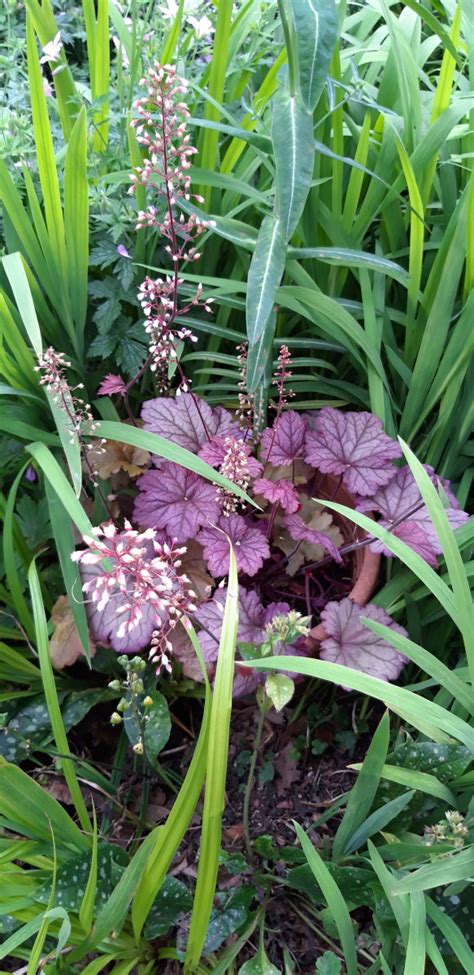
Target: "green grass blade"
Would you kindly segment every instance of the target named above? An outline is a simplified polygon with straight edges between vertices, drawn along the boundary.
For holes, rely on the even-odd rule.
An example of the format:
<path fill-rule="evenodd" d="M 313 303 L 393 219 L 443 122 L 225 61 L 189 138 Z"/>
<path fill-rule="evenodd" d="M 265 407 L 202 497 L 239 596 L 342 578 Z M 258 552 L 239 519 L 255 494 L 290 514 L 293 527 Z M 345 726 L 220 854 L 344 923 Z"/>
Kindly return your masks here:
<path fill-rule="evenodd" d="M 404 970 L 404 975 L 424 975 L 426 963 L 425 933 L 426 917 L 425 900 L 422 893 L 414 893 L 410 895 L 410 910 L 408 939 Z"/>
<path fill-rule="evenodd" d="M 333 859 L 339 859 L 354 833 L 364 820 L 371 807 L 380 782 L 381 772 L 385 762 L 388 750 L 390 725 L 389 715 L 385 714 L 379 724 L 371 742 L 356 782 L 350 792 L 343 818 L 335 835 L 333 847 Z"/>
<path fill-rule="evenodd" d="M 162 437 L 144 430 L 130 426 L 128 424 L 111 421 L 102 421 L 96 424 L 96 436 L 109 440 L 113 440 L 141 448 L 180 465 L 225 488 L 248 502 L 254 507 L 258 507 L 252 499 L 233 483 L 221 475 L 191 452 L 174 444 Z"/>
<path fill-rule="evenodd" d="M 92 529 L 92 525 L 84 509 L 75 494 L 70 484 L 57 461 L 49 449 L 43 443 L 33 443 L 26 448 L 36 461 L 74 523 L 82 535 L 89 535 Z"/>
<path fill-rule="evenodd" d="M 88 294 L 87 290 L 88 276 L 89 241 L 89 210 L 87 164 L 87 118 L 84 106 L 76 119 L 67 148 L 64 178 L 64 215 L 67 255 L 69 288 L 76 330 L 78 351 L 82 354 L 83 334 L 87 312 Z"/>
<path fill-rule="evenodd" d="M 383 765 L 380 776 L 382 779 L 405 786 L 411 790 L 417 790 L 431 796 L 441 799 L 453 808 L 456 804 L 456 799 L 453 792 L 433 775 L 419 770 L 415 771 L 397 766 L 387 765 Z M 354 764 L 349 767 L 355 770 L 362 769 L 362 764 Z"/>
<path fill-rule="evenodd" d="M 413 727 L 418 728 L 420 723 L 427 721 L 458 741 L 464 744 L 474 753 L 474 731 L 469 724 L 440 706 L 404 688 L 396 686 L 341 665 L 319 660 L 289 656 L 247 661 L 240 665 L 258 670 L 284 670 L 318 678 L 340 686 L 347 687 L 374 698 L 397 711 L 398 707 L 402 708 Z"/>
<path fill-rule="evenodd" d="M 426 910 L 428 915 L 439 930 L 442 936 L 450 946 L 456 958 L 468 975 L 474 970 L 474 953 L 467 942 L 463 934 L 454 920 L 433 901 L 427 896 L 425 896 Z"/>
<path fill-rule="evenodd" d="M 344 955 L 348 975 L 357 975 L 358 966 L 353 924 L 344 899 L 339 888 L 320 855 L 314 847 L 304 831 L 299 824 L 294 823 L 297 835 L 310 868 L 321 890 L 337 929 Z"/>
<path fill-rule="evenodd" d="M 432 863 L 422 866 L 397 882 L 394 889 L 397 894 L 404 894 L 418 892 L 468 879 L 474 871 L 474 847 L 472 846 L 459 852 L 453 852 L 450 857 L 440 859 Z"/>
<path fill-rule="evenodd" d="M 218 6 L 216 26 L 209 76 L 208 93 L 211 100 L 206 101 L 205 120 L 211 122 L 219 122 L 220 112 L 216 103 L 223 103 L 227 68 L 229 42 L 230 38 L 233 4 L 232 0 L 220 0 Z M 218 130 L 213 128 L 204 129 L 199 146 L 201 167 L 212 171 L 216 168 L 219 140 Z M 204 187 L 202 192 L 208 207 L 210 199 L 209 188 Z"/>
<path fill-rule="evenodd" d="M 469 582 L 461 554 L 441 500 L 435 487 L 423 466 L 408 446 L 400 439 L 401 446 L 414 477 L 421 495 L 427 507 L 432 523 L 437 535 L 443 552 L 455 602 L 457 615 L 456 624 L 463 635 L 471 680 L 474 687 L 474 610 Z"/>
<path fill-rule="evenodd" d="M 222 816 L 224 808 L 234 670 L 234 658 L 238 621 L 238 582 L 236 561 L 230 541 L 230 561 L 228 585 L 214 685 L 210 721 L 208 754 L 200 852 L 192 916 L 185 961 L 185 970 L 191 972 L 196 970 L 203 950 L 215 892 L 218 870 L 221 841 Z"/>
<path fill-rule="evenodd" d="M 346 846 L 346 852 L 349 854 L 353 853 L 367 842 L 367 840 L 377 833 L 385 829 L 385 827 L 403 811 L 410 802 L 414 795 L 414 791 L 410 791 L 386 803 L 381 807 L 373 812 L 358 828 L 351 837 Z"/>
<path fill-rule="evenodd" d="M 153 832 L 155 841 L 150 851 L 147 864 L 138 883 L 132 906 L 132 920 L 135 937 L 138 941 L 150 909 L 183 838 L 192 816 L 196 808 L 205 778 L 212 696 L 206 669 L 198 639 L 192 626 L 186 626 L 187 631 L 198 657 L 205 685 L 205 702 L 201 728 L 192 760 L 180 790 L 165 824 Z"/>
<path fill-rule="evenodd" d="M 82 828 L 87 832 L 91 832 L 91 825 L 84 801 L 77 778 L 63 722 L 49 651 L 49 643 L 47 622 L 36 563 L 33 558 L 28 571 L 28 575 L 36 634 L 36 641 L 43 684 L 43 688 L 49 716 L 57 749 L 61 757 L 65 780 L 70 792 L 73 803 Z"/>
<path fill-rule="evenodd" d="M 430 566 L 412 549 L 393 534 L 366 516 L 345 506 L 329 501 L 318 501 L 321 503 L 343 515 L 365 530 L 368 534 L 380 539 L 388 549 L 410 568 L 435 596 L 456 624 L 458 623 L 456 602 L 450 589 Z"/>
<path fill-rule="evenodd" d="M 362 616 L 361 621 L 370 629 L 386 640 L 434 679 L 440 686 L 445 688 L 470 713 L 474 714 L 474 703 L 470 687 L 465 683 L 448 667 L 440 660 L 431 653 L 391 628 L 366 617 Z"/>
<path fill-rule="evenodd" d="M 89 874 L 86 886 L 79 910 L 79 918 L 81 926 L 86 933 L 90 932 L 93 922 L 94 907 L 97 889 L 98 844 L 97 818 L 96 813 L 95 806 L 92 807 L 93 825 L 91 862 Z"/>
<path fill-rule="evenodd" d="M 90 850 L 90 842 L 61 805 L 30 776 L 18 767 L 0 758 L 0 811 L 3 817 L 16 826 L 16 831 L 26 836 L 42 841 L 51 849 L 51 832 L 54 833 L 55 842 L 63 860 L 65 853 L 77 853 Z"/>

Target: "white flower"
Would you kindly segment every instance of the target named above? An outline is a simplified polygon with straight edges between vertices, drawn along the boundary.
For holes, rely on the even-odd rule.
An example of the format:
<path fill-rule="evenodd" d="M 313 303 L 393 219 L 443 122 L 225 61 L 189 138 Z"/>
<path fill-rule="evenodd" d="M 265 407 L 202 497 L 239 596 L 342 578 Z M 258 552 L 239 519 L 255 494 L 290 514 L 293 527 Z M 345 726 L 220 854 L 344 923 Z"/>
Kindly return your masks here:
<path fill-rule="evenodd" d="M 43 87 L 44 95 L 47 97 L 51 97 L 53 94 L 53 89 L 52 87 L 46 78 L 43 78 Z"/>
<path fill-rule="evenodd" d="M 211 21 L 207 16 L 203 16 L 200 18 L 190 15 L 187 18 L 187 22 L 192 26 L 198 38 L 203 38 L 208 36 L 214 32 L 214 27 Z"/>
<path fill-rule="evenodd" d="M 43 48 L 43 55 L 40 60 L 40 63 L 53 62 L 55 63 L 59 60 L 63 45 L 61 38 L 60 32 L 58 32 L 53 39 L 46 44 Z"/>

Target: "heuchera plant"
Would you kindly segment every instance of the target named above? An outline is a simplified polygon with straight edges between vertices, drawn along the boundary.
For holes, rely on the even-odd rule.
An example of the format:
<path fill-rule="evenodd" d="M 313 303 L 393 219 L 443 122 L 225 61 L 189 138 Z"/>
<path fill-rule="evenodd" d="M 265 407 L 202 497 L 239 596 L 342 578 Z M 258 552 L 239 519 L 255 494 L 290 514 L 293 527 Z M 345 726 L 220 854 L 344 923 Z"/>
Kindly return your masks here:
<path fill-rule="evenodd" d="M 120 376 L 106 376 L 98 393 L 122 397 L 131 418 L 128 391 L 149 366 L 161 395 L 142 404 L 142 427 L 197 455 L 248 495 L 247 501 L 174 463 L 152 456 L 149 469 L 138 479 L 132 519 L 119 528 L 113 523 L 101 527 L 74 556 L 80 564 L 92 638 L 121 652 L 134 653 L 147 648 L 158 670 L 179 659 L 185 674 L 198 677 L 191 643 L 180 621 L 190 617 L 199 629 L 204 658 L 211 672 L 216 660 L 226 594 L 230 539 L 236 556 L 240 582 L 239 599 L 238 654 L 243 660 L 272 653 L 308 652 L 307 631 L 312 622 L 322 622 L 325 635 L 320 647 L 321 656 L 386 680 L 396 680 L 406 659 L 361 623 L 361 610 L 351 598 L 354 550 L 366 545 L 390 557 L 380 542 L 362 537 L 350 522 L 330 512 L 323 500 L 341 499 L 372 515 L 434 566 L 440 546 L 410 469 L 399 465 L 400 445 L 384 432 L 380 419 L 368 412 L 345 412 L 329 407 L 303 414 L 289 408 L 292 357 L 287 347 L 282 345 L 273 382 L 275 389 L 274 418 L 257 438 L 262 418 L 253 416 L 254 404 L 245 387 L 245 347 L 238 348 L 241 377 L 238 407 L 234 413 L 208 404 L 191 391 L 179 361 L 184 342 L 196 340 L 181 320 L 194 306 L 211 311 L 200 284 L 192 297 L 181 301 L 180 263 L 199 258 L 194 241 L 209 225 L 190 211 L 190 159 L 195 152 L 186 131 L 187 107 L 177 99 L 186 90 L 172 68 L 156 66 L 145 79 L 146 95 L 136 103 L 138 137 L 148 155 L 131 180 L 157 196 L 158 203 L 139 213 L 137 227 L 155 227 L 166 241 L 172 270 L 165 279 L 146 278 L 138 293 L 150 342 L 148 359 L 136 377 L 126 383 Z M 454 528 L 467 519 L 446 482 L 427 469 L 433 483 L 445 493 L 447 517 Z M 254 689 L 263 678 L 237 666 L 236 694 Z M 364 615 L 404 633 L 379 607 L 364 607 Z M 180 385 L 175 396 L 169 395 L 169 375 L 176 373 Z M 193 574 L 208 580 L 205 586 L 193 586 Z"/>

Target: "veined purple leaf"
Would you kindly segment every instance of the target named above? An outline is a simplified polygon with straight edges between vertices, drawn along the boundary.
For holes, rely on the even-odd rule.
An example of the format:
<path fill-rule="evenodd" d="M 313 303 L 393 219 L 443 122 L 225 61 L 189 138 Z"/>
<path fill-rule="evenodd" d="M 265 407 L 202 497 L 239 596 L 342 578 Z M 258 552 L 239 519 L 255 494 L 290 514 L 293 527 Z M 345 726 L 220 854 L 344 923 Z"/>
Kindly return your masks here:
<path fill-rule="evenodd" d="M 353 495 L 372 496 L 380 486 L 387 484 L 394 475 L 393 460 L 401 455 L 401 450 L 397 442 L 386 435 L 379 418 L 368 412 L 344 412 L 327 406 L 319 412 L 312 430 L 307 431 L 305 458 L 308 463 L 322 472 L 342 476 L 342 481 Z"/>
<path fill-rule="evenodd" d="M 216 497 L 216 487 L 192 472 L 172 462 L 164 462 L 158 470 L 149 470 L 138 481 L 139 492 L 135 503 L 134 518 L 136 522 L 145 527 L 165 529 L 170 537 L 181 543 L 193 538 L 202 526 L 216 521 L 219 516 L 220 510 Z"/>
<path fill-rule="evenodd" d="M 227 517 L 221 516 L 216 527 L 202 529 L 198 536 L 197 541 L 203 546 L 204 554 L 209 570 L 214 577 L 221 577 L 227 575 L 229 568 L 229 537 L 233 546 L 239 571 L 251 576 L 255 575 L 261 567 L 266 558 L 270 557 L 270 551 L 267 539 L 259 528 L 253 526 L 251 522 L 237 514 L 232 514 Z"/>
<path fill-rule="evenodd" d="M 268 462 L 275 466 L 290 466 L 294 461 L 302 458 L 307 424 L 305 419 L 298 413 L 294 411 L 287 411 L 274 424 L 272 428 L 268 428 L 263 431 L 261 439 L 261 456 L 264 463 Z"/>
<path fill-rule="evenodd" d="M 221 466 L 226 456 L 228 449 L 225 442 L 227 436 L 219 436 L 213 437 L 211 441 L 206 442 L 199 450 L 199 457 L 216 469 Z M 258 460 L 254 457 L 250 456 L 250 446 L 243 441 L 242 438 L 235 438 L 242 447 L 247 455 L 248 470 L 251 478 L 258 477 L 262 470 L 262 466 Z"/>
<path fill-rule="evenodd" d="M 386 681 L 394 681 L 408 660 L 392 646 L 362 623 L 359 617 L 363 616 L 390 627 L 396 632 L 406 636 L 408 632 L 396 623 L 379 607 L 372 605 L 360 607 L 349 598 L 345 598 L 339 602 L 329 602 L 321 614 L 321 620 L 328 637 L 321 642 L 320 657 L 325 660 L 343 665 Z"/>
<path fill-rule="evenodd" d="M 253 487 L 254 494 L 261 495 L 273 504 L 277 503 L 285 511 L 289 514 L 295 513 L 300 506 L 299 498 L 296 490 L 293 484 L 287 480 L 282 480 L 272 481 L 264 478 L 255 480 Z"/>
<path fill-rule="evenodd" d="M 407 466 L 398 470 L 388 484 L 380 488 L 371 499 L 359 499 L 357 505 L 358 510 L 378 511 L 382 516 L 380 523 L 408 545 L 432 566 L 437 567 L 437 555 L 441 553 L 441 547 L 427 509 L 423 502 L 411 469 Z M 460 509 L 458 502 L 450 488 L 449 482 L 437 476 L 432 468 L 427 465 L 426 470 L 435 486 L 444 492 L 448 501 L 446 514 L 453 530 L 468 520 L 468 514 Z M 393 553 L 388 550 L 381 541 L 377 540 L 370 545 L 374 551 L 381 552 L 391 558 Z M 398 522 L 393 529 L 392 522 Z"/>
<path fill-rule="evenodd" d="M 161 436 L 182 447 L 195 453 L 215 435 L 229 435 L 238 436 L 240 428 L 229 413 L 220 406 L 214 410 L 202 399 L 190 393 L 184 393 L 175 398 L 162 397 L 147 401 L 143 405 L 141 416 L 144 422 L 144 430 Z"/>
<path fill-rule="evenodd" d="M 295 541 L 306 542 L 316 545 L 321 545 L 336 562 L 341 563 L 342 558 L 333 540 L 326 533 L 313 529 L 307 525 L 299 514 L 291 514 L 284 517 L 283 523 L 290 535 Z"/>

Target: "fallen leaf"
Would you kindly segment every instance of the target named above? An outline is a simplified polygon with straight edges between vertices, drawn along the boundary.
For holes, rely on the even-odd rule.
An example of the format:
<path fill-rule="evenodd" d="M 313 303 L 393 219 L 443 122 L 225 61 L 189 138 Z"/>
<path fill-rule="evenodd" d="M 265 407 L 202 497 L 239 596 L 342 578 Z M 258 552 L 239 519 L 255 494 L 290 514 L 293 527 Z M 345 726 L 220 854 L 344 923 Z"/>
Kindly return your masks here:
<path fill-rule="evenodd" d="M 84 653 L 82 643 L 74 621 L 67 597 L 61 595 L 52 608 L 51 620 L 55 628 L 49 643 L 50 656 L 53 666 L 57 669 L 61 669 L 75 663 Z M 94 656 L 95 650 L 94 644 L 89 640 L 90 657 Z"/>
<path fill-rule="evenodd" d="M 94 441 L 92 446 L 88 451 L 88 460 L 101 479 L 107 480 L 114 474 L 124 471 L 133 478 L 143 474 L 150 461 L 150 454 L 143 449 L 108 439 L 102 446 L 98 441 Z"/>
<path fill-rule="evenodd" d="M 278 778 L 276 784 L 276 789 L 277 795 L 283 795 L 293 784 L 301 779 L 301 772 L 297 767 L 297 759 L 291 756 L 294 746 L 291 740 L 281 751 L 279 756 L 275 763 L 275 767 L 278 774 Z"/>

